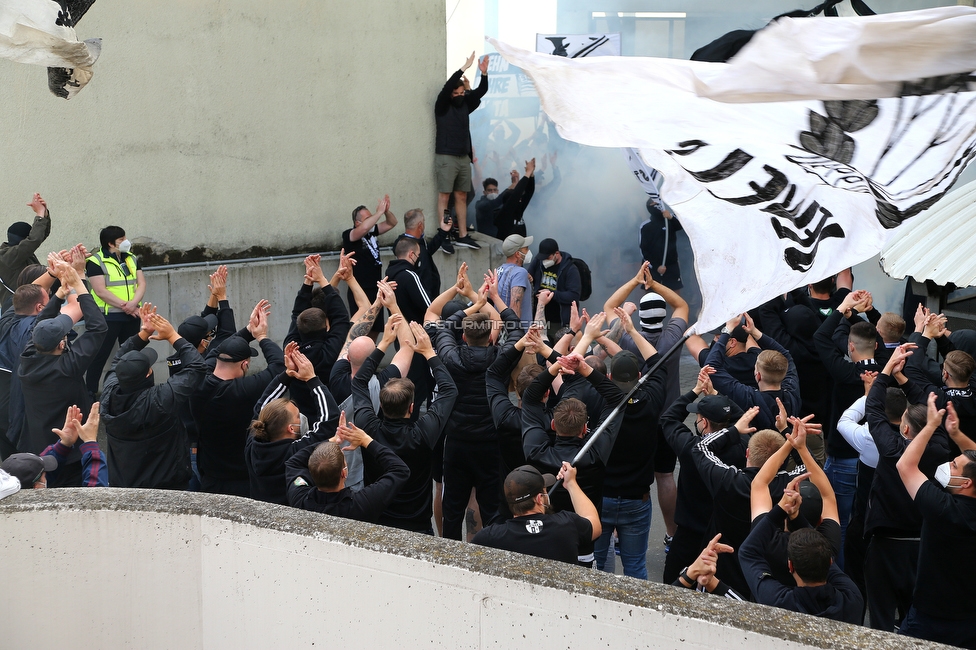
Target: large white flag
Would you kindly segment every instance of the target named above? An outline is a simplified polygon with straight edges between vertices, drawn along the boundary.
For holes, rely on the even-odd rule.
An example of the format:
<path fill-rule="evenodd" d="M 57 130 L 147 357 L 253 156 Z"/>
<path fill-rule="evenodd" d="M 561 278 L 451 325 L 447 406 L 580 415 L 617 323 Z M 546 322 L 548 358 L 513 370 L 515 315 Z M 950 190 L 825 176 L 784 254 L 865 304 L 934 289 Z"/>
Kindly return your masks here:
<path fill-rule="evenodd" d="M 22 63 L 49 66 L 49 85 L 54 93 L 65 98 L 70 98 L 91 79 L 93 65 L 101 52 L 101 39 L 78 40 L 74 27 L 95 0 L 1 0 L 0 5 L 0 57 Z"/>
<path fill-rule="evenodd" d="M 761 31 L 729 64 L 627 57 L 571 60 L 523 51 L 492 40 L 499 53 L 532 77 L 544 109 L 565 138 L 588 145 L 638 148 L 646 163 L 665 175 L 663 193 L 679 215 L 694 249 L 704 306 L 695 330 L 706 331 L 776 295 L 827 276 L 879 253 L 893 230 L 940 199 L 976 153 L 976 9 L 964 6 L 867 17 L 784 19 Z"/>

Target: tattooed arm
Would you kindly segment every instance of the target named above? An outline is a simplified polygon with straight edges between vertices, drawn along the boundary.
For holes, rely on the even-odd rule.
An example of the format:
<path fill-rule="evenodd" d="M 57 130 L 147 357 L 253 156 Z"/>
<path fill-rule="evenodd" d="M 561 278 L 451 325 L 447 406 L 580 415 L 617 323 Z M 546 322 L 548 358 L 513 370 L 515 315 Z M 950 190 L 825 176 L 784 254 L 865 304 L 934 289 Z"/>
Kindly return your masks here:
<path fill-rule="evenodd" d="M 382 308 L 382 304 L 378 296 L 371 306 L 355 321 L 350 329 L 345 342 L 340 352 L 339 359 L 346 359 L 352 341 L 357 338 L 368 334 L 372 328 L 374 321 Z"/>

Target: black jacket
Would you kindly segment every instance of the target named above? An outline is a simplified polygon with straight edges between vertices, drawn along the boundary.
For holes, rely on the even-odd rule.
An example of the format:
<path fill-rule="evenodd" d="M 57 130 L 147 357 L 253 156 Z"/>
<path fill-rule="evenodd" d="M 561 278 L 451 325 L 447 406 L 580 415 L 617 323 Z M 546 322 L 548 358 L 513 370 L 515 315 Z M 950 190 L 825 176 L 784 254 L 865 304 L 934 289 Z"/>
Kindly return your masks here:
<path fill-rule="evenodd" d="M 833 335 L 843 319 L 843 312 L 834 310 L 817 330 L 813 337 L 819 355 L 833 381 L 830 418 L 823 423 L 823 434 L 826 438 L 828 455 L 840 458 L 857 458 L 858 454 L 836 430 L 836 424 L 844 410 L 865 394 L 860 374 L 866 371 L 878 371 L 883 370 L 872 360 L 856 363 L 846 360 L 833 341 Z"/>
<path fill-rule="evenodd" d="M 411 322 L 423 323 L 426 312 L 431 302 L 431 295 L 427 291 L 422 279 L 414 265 L 405 259 L 395 259 L 389 263 L 386 274 L 389 280 L 397 283 L 395 291 L 398 305 L 406 321 Z"/>
<path fill-rule="evenodd" d="M 199 436 L 197 463 L 201 476 L 221 480 L 248 480 L 249 476 L 245 462 L 244 450 L 254 406 L 261 396 L 269 383 L 285 369 L 283 353 L 280 347 L 268 338 L 260 340 L 260 346 L 268 365 L 266 369 L 258 373 L 231 380 L 222 380 L 209 373 L 191 398 L 191 412 L 197 425 Z"/>
<path fill-rule="evenodd" d="M 572 255 L 561 250 L 562 262 L 548 269 L 543 268 L 541 257 L 534 257 L 527 270 L 532 279 L 533 290 L 537 292 L 548 287 L 543 284 L 543 278 L 548 274 L 556 274 L 556 286 L 553 298 L 546 307 L 546 316 L 548 320 L 565 325 L 570 322 L 571 303 L 575 301 L 579 303 L 581 295 L 582 285 L 580 273 L 573 261 Z"/>
<path fill-rule="evenodd" d="M 469 115 L 480 106 L 481 98 L 488 92 L 488 75 L 483 73 L 478 87 L 465 94 L 461 106 L 455 106 L 452 102 L 452 93 L 460 82 L 464 71 L 458 70 L 447 81 L 435 100 L 434 111 L 436 129 L 435 146 L 435 153 L 456 156 L 472 156 L 472 147 L 469 126 Z"/>
<path fill-rule="evenodd" d="M 513 404 L 508 391 L 509 378 L 522 356 L 522 352 L 516 349 L 513 342 L 504 346 L 486 373 L 486 389 L 493 422 L 498 433 L 500 451 L 505 469 L 505 474 L 526 463 L 522 443 L 522 420 L 521 409 Z M 518 340 L 510 336 L 509 341 Z"/>
<path fill-rule="evenodd" d="M 105 379 L 101 401 L 101 418 L 107 434 L 109 476 L 112 487 L 169 489 L 186 490 L 191 476 L 189 449 L 185 430 L 179 413 L 206 374 L 206 367 L 202 357 L 190 343 L 181 338 L 173 344 L 180 359 L 181 371 L 162 384 L 148 386 L 129 391 L 120 386 L 115 370 L 120 358 L 131 350 L 143 350 L 148 343 L 136 335 L 131 337 L 121 346 Z"/>
<path fill-rule="evenodd" d="M 355 423 L 376 441 L 391 449 L 410 468 L 410 476 L 378 521 L 383 525 L 421 532 L 430 529 L 432 514 L 431 470 L 432 451 L 447 423 L 458 393 L 456 386 L 440 359 L 432 357 L 428 363 L 437 385 L 436 395 L 424 415 L 412 423 L 409 418 L 389 418 L 377 415 L 373 410 L 368 384 L 384 354 L 382 350 L 375 350 L 364 362 L 352 383 Z M 365 478 L 367 485 L 380 478 L 367 471 Z"/>
<path fill-rule="evenodd" d="M 330 393 L 318 377 L 313 377 L 307 384 L 306 391 L 312 398 L 314 409 L 305 414 L 311 424 L 307 434 L 297 439 L 285 438 L 269 442 L 261 441 L 248 434 L 245 446 L 245 460 L 249 476 L 251 499 L 287 505 L 285 466 L 287 459 L 305 447 L 313 446 L 332 437 L 337 427 L 339 416 L 338 406 Z M 270 402 L 283 396 L 285 391 L 293 389 L 296 384 L 305 383 L 294 379 L 282 372 L 276 379 L 269 384 L 262 397 L 255 406 L 253 418 L 257 418 L 263 408 Z"/>
<path fill-rule="evenodd" d="M 688 415 L 687 406 L 698 398 L 692 390 L 678 397 L 661 416 L 661 424 L 664 437 L 676 455 L 683 470 L 678 473 L 675 521 L 679 526 L 700 532 L 704 535 L 712 515 L 712 495 L 697 469 L 692 453 L 701 438 L 693 433 L 684 423 Z M 745 467 L 745 453 L 738 452 L 739 446 L 730 446 L 723 452 L 719 452 L 713 444 L 713 452 L 728 466 Z"/>
<path fill-rule="evenodd" d="M 764 516 L 757 518 L 753 529 L 739 550 L 740 563 L 757 602 L 809 615 L 860 625 L 863 617 L 863 598 L 855 584 L 836 564 L 832 564 L 828 571 L 826 584 L 814 587 L 787 587 L 773 578 L 766 556 L 766 550 L 770 545 L 773 538 L 782 528 L 786 515 L 778 505 L 774 505 L 772 510 Z"/>
<path fill-rule="evenodd" d="M 713 511 L 710 525 L 706 532 L 706 538 L 721 532 L 723 541 L 737 550 L 733 554 L 721 554 L 717 565 L 723 580 L 744 596 L 751 596 L 750 588 L 742 574 L 738 560 L 738 549 L 743 540 L 749 535 L 751 526 L 751 483 L 760 468 L 752 467 L 739 468 L 727 465 L 712 449 L 713 444 L 728 444 L 729 439 L 737 440 L 740 436 L 734 426 L 705 436 L 692 450 L 692 458 L 699 473 L 713 498 Z M 768 485 L 773 503 L 777 502 L 791 479 L 805 472 L 805 465 L 798 465 L 791 473 L 780 471 Z"/>
<path fill-rule="evenodd" d="M 309 360 L 315 368 L 317 376 L 324 382 L 328 381 L 333 367 L 340 353 L 351 326 L 349 314 L 338 293 L 331 285 L 326 285 L 321 288 L 325 304 L 325 313 L 329 320 L 329 329 L 305 334 L 298 333 L 297 318 L 305 309 L 311 308 L 312 285 L 302 284 L 295 298 L 289 330 L 283 345 L 295 340 L 299 345 L 299 349 Z M 310 393 L 311 385 L 306 386 L 303 382 L 295 382 L 290 389 L 291 398 L 302 412 L 311 412 L 316 408 L 313 397 Z"/>
<path fill-rule="evenodd" d="M 458 343 L 455 332 L 464 316 L 463 312 L 459 312 L 446 321 L 438 321 L 436 326 L 428 326 L 428 330 L 440 359 L 444 364 L 458 389 L 458 396 L 446 430 L 446 435 L 456 442 L 497 442 L 498 434 L 493 421 L 486 390 L 486 373 L 499 352 L 495 346 L 476 347 Z"/>
<path fill-rule="evenodd" d="M 868 395 L 865 406 L 865 413 L 869 430 L 878 450 L 879 459 L 872 482 L 864 524 L 865 535 L 876 534 L 898 537 L 919 537 L 923 519 L 902 481 L 895 465 L 909 444 L 896 427 L 889 422 L 884 410 L 887 388 L 897 385 L 889 375 L 879 373 Z M 929 477 L 933 476 L 938 465 L 952 458 L 947 434 L 940 429 L 934 433 L 921 458 L 919 467 Z M 925 403 L 929 391 L 921 389 L 909 380 L 900 387 L 906 392 L 909 403 Z"/>
<path fill-rule="evenodd" d="M 12 292 L 16 290 L 16 280 L 21 271 L 29 265 L 40 263 L 35 254 L 38 248 L 50 234 L 51 228 L 50 212 L 46 211 L 45 216 L 35 216 L 30 232 L 24 240 L 12 245 L 6 242 L 0 244 L 0 303 L 4 303 L 12 296 Z"/>
<path fill-rule="evenodd" d="M 365 470 L 379 476 L 374 482 L 354 493 L 348 487 L 336 492 L 321 492 L 315 486 L 308 468 L 308 461 L 316 446 L 308 446 L 294 454 L 286 462 L 287 497 L 289 506 L 355 520 L 376 523 L 409 478 L 409 469 L 393 452 L 374 440 L 369 446 L 361 447 Z"/>
<path fill-rule="evenodd" d="M 542 371 L 524 391 L 522 403 L 522 426 L 523 448 L 527 461 L 543 472 L 556 474 L 561 467 L 562 461 L 571 462 L 593 433 L 589 431 L 583 438 L 550 435 L 550 420 L 545 411 L 541 400 L 546 391 L 550 390 L 554 377 L 547 371 Z M 609 424 L 575 466 L 578 470 L 577 481 L 583 491 L 598 510 L 602 510 L 603 485 L 607 463 L 619 434 L 621 419 L 619 414 Z M 606 420 L 624 396 L 623 392 L 603 374 L 595 370 L 585 378 L 603 397 L 606 405 L 599 419 L 601 423 Z M 556 511 L 573 509 L 569 494 L 561 485 L 552 495 L 552 505 Z"/>
<path fill-rule="evenodd" d="M 657 449 L 659 421 L 667 390 L 667 368 L 664 364 L 641 384 L 628 401 L 623 413 L 619 433 L 608 460 L 604 482 L 603 496 L 633 499 L 641 499 L 649 493 L 650 486 L 654 480 L 654 460 Z M 646 362 L 643 369 L 645 373 L 660 357 L 654 354 Z"/>
<path fill-rule="evenodd" d="M 83 414 L 87 414 L 92 402 L 83 377 L 102 344 L 107 332 L 107 326 L 104 315 L 89 294 L 80 294 L 78 302 L 81 307 L 85 324 L 85 333 L 77 337 L 63 354 L 54 355 L 37 352 L 31 339 L 22 354 L 19 369 L 25 404 L 27 434 L 29 438 L 29 452 L 39 454 L 58 439 L 51 429 L 63 427 L 66 409 L 72 405 L 78 406 Z M 38 315 L 35 324 L 57 316 L 64 302 L 54 295 Z M 76 447 L 68 458 L 69 462 L 80 460 L 80 453 Z"/>
<path fill-rule="evenodd" d="M 404 233 L 397 237 L 393 245 L 394 251 L 401 239 L 410 239 L 418 242 L 420 246 L 419 258 L 415 270 L 428 296 L 436 296 L 440 294 L 441 281 L 439 271 L 431 256 L 440 248 L 442 242 L 447 236 L 449 231 L 445 231 L 438 228 L 435 234 L 429 241 L 415 238 L 408 234 Z"/>

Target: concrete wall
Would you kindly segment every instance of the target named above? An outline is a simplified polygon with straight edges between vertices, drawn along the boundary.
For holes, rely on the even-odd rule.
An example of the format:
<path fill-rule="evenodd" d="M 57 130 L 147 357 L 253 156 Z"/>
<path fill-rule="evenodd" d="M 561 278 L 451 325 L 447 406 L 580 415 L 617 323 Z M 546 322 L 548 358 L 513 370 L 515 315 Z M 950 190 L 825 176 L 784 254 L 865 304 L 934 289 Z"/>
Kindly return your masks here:
<path fill-rule="evenodd" d="M 257 244 L 276 249 L 337 245 L 356 205 L 375 207 L 377 198 L 389 192 L 397 216 L 415 206 L 434 214 L 436 194 L 433 182 L 433 101 L 445 78 L 444 0 L 358 1 L 266 0 L 98 0 L 77 26 L 78 38 L 103 37 L 103 49 L 91 83 L 69 102 L 49 94 L 45 68 L 0 61 L 0 179 L 0 204 L 8 221 L 32 217 L 25 204 L 36 190 L 46 198 L 54 216 L 52 242 L 57 249 L 79 242 L 96 243 L 100 227 L 121 224 L 132 239 L 151 238 L 165 248 L 188 249 L 198 246 L 227 251 Z"/>
<path fill-rule="evenodd" d="M 295 295 L 303 280 L 304 271 L 303 256 L 228 263 L 228 299 L 234 310 L 238 329 L 245 327 L 253 308 L 260 299 L 268 299 L 272 304 L 270 327 L 270 337 L 280 344 L 287 333 Z M 160 313 L 175 324 L 192 315 L 200 313 L 209 297 L 208 284 L 210 275 L 218 264 L 200 264 L 184 266 L 162 267 L 146 270 L 147 288 L 145 300 L 157 306 Z M 455 256 L 437 252 L 432 256 L 441 274 L 442 290 L 453 285 L 460 263 L 467 262 L 472 283 L 480 284 L 484 272 L 505 262 L 500 241 L 475 233 L 474 237 L 481 243 L 481 251 L 457 247 Z M 155 368 L 157 379 L 164 380 L 168 375 L 165 366 L 165 357 L 173 352 L 167 343 L 152 343 L 159 354 L 159 361 Z M 327 277 L 331 278 L 338 265 L 338 254 L 323 254 L 322 267 Z M 252 364 L 252 370 L 258 371 L 266 366 L 260 355 Z M 392 258 L 390 249 L 382 249 L 384 269 Z M 340 284 L 340 292 L 344 299 L 346 295 L 345 286 Z"/>
<path fill-rule="evenodd" d="M 20 492 L 0 502 L 0 565 L 5 587 L 0 593 L 4 647 L 21 648 L 36 646 L 67 648 L 307 648 L 311 647 L 400 648 L 613 648 L 762 650 L 766 649 L 839 648 L 885 649 L 941 647 L 851 626 L 523 556 L 231 497 L 143 490 L 79 489 Z"/>

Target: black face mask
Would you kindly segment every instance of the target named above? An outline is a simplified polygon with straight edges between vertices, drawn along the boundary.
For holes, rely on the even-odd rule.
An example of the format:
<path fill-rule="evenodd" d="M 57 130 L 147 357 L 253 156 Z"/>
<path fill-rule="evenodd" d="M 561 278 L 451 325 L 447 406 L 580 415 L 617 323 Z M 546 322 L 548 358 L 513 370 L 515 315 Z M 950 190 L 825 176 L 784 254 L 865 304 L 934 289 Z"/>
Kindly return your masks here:
<path fill-rule="evenodd" d="M 454 106 L 460 108 L 464 103 L 465 98 L 464 95 L 458 95 L 460 96 L 453 97 L 451 101 Z"/>

